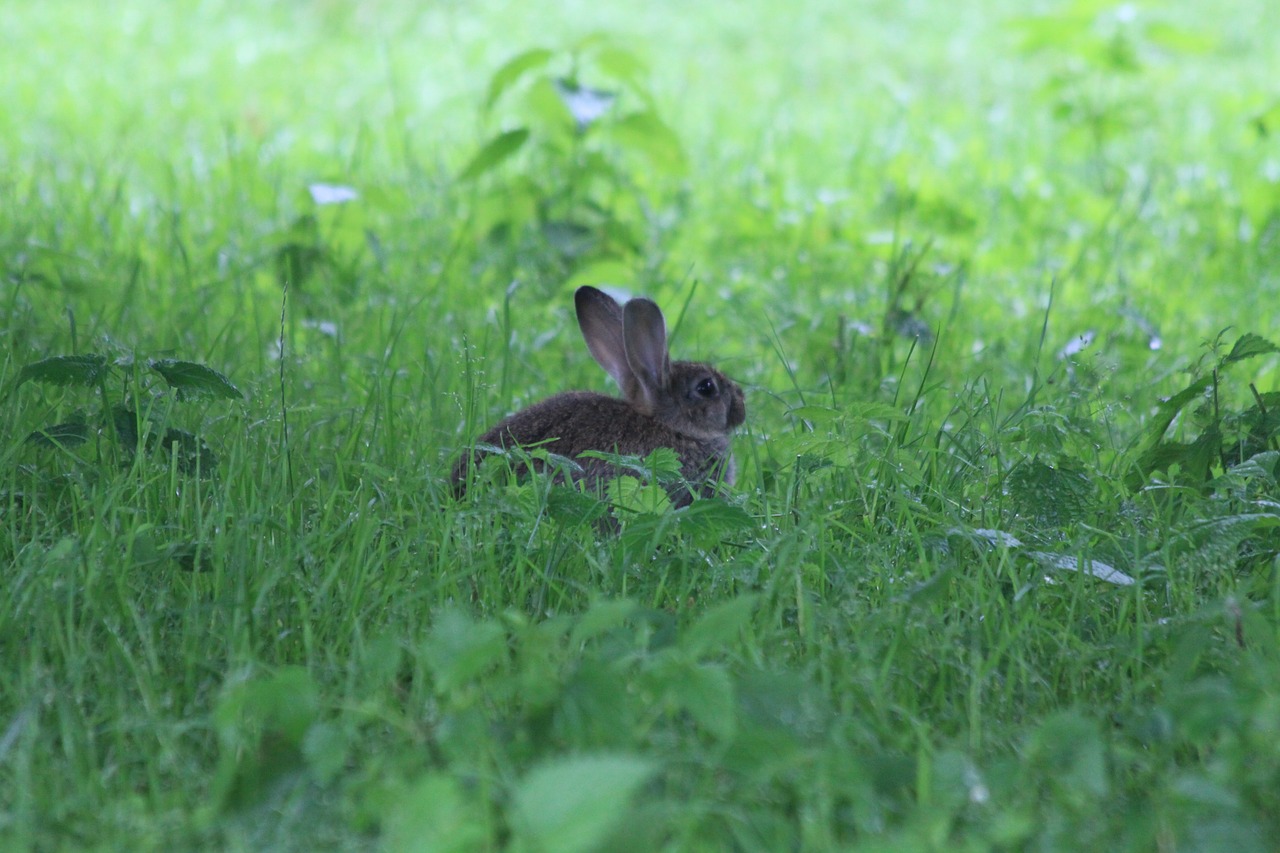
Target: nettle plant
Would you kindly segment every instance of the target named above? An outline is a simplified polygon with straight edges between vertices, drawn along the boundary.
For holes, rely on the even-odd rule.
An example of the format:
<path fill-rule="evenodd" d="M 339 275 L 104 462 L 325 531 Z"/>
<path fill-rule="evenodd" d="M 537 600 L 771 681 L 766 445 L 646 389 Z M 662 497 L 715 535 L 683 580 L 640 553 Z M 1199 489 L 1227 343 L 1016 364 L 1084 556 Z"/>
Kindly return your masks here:
<path fill-rule="evenodd" d="M 1273 565 L 1280 556 L 1280 391 L 1259 391 L 1254 382 L 1228 381 L 1237 363 L 1280 353 L 1280 347 L 1255 334 L 1244 334 L 1228 349 L 1220 334 L 1184 389 L 1162 402 L 1152 418 L 1125 483 L 1128 488 L 1147 498 L 1150 506 L 1163 508 L 1162 517 L 1168 521 L 1164 553 L 1171 566 L 1205 571 L 1206 567 L 1222 567 L 1238 572 L 1252 584 L 1270 585 L 1272 572 L 1242 573 L 1248 567 Z"/>
<path fill-rule="evenodd" d="M 202 364 L 172 359 L 151 359 L 141 362 L 128 355 L 113 358 L 100 354 L 54 356 L 24 366 L 10 392 L 11 397 L 26 383 L 92 389 L 97 394 L 97 405 L 80 407 L 64 420 L 38 428 L 26 438 L 28 445 L 71 452 L 93 440 L 94 460 L 100 464 L 128 464 L 141 457 L 165 454 L 180 474 L 205 477 L 213 475 L 219 458 L 203 437 L 172 425 L 174 406 L 196 399 L 243 399 L 244 395 L 222 374 Z"/>
<path fill-rule="evenodd" d="M 459 182 L 475 186 L 472 227 L 482 239 L 524 247 L 541 244 L 569 273 L 593 262 L 628 268 L 646 253 L 644 248 L 676 222 L 682 196 L 678 188 L 687 164 L 681 141 L 660 116 L 653 95 L 646 84 L 647 68 L 638 57 L 604 37 L 592 36 L 563 51 L 535 47 L 510 59 L 491 77 L 481 111 L 482 126 L 491 134 L 460 172 Z"/>
<path fill-rule="evenodd" d="M 1261 392 L 1250 382 L 1246 394 L 1241 387 L 1226 384 L 1227 372 L 1234 365 L 1253 358 L 1280 353 L 1280 347 L 1256 334 L 1244 334 L 1226 351 L 1223 332 L 1211 345 L 1211 361 L 1206 365 L 1204 359 L 1194 372 L 1191 384 L 1161 403 L 1147 430 L 1135 465 L 1126 484 L 1135 490 L 1154 483 L 1212 490 L 1222 476 L 1242 468 L 1266 474 L 1273 487 L 1280 468 L 1280 391 Z M 1170 430 L 1177 420 L 1182 429 Z M 1280 498 L 1279 489 L 1272 496 Z"/>

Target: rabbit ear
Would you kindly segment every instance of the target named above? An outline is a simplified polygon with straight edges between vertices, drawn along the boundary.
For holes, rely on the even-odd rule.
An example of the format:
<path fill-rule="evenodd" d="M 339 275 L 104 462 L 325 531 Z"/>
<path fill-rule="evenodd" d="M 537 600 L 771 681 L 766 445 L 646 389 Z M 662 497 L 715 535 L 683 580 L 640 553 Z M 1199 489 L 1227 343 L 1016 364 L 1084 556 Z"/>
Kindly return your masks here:
<path fill-rule="evenodd" d="M 623 310 L 623 331 L 626 359 L 637 384 L 638 395 L 632 401 L 643 405 L 647 413 L 653 413 L 660 399 L 666 394 L 670 370 L 665 323 L 661 310 L 654 302 L 645 298 L 638 298 L 627 302 Z"/>
<path fill-rule="evenodd" d="M 616 381 L 627 398 L 631 399 L 636 391 L 636 379 L 628 363 L 623 331 L 623 310 L 613 298 L 594 287 L 582 286 L 575 293 L 575 308 L 581 332 L 593 357 Z"/>

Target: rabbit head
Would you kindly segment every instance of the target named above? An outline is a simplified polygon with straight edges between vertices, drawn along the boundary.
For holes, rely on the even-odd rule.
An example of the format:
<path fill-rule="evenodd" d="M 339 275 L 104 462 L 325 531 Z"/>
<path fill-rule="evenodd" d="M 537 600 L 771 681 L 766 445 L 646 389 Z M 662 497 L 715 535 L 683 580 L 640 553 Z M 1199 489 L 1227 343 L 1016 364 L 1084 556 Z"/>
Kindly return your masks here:
<path fill-rule="evenodd" d="M 652 418 L 676 433 L 701 440 L 725 437 L 745 420 L 744 395 L 738 385 L 710 365 L 696 362 L 673 361 L 669 359 L 665 321 L 660 308 L 648 298 L 635 298 L 621 306 L 610 296 L 594 287 L 582 286 L 575 293 L 575 306 L 580 328 L 592 356 L 618 383 L 627 402 L 639 413 Z"/>

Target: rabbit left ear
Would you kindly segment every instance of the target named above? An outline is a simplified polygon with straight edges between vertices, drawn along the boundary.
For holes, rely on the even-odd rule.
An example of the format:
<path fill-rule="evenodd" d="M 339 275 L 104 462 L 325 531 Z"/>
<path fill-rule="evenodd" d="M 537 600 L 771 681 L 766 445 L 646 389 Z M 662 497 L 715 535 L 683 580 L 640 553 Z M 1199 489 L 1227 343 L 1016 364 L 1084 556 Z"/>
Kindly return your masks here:
<path fill-rule="evenodd" d="M 665 394 L 669 381 L 670 368 L 664 317 L 657 304 L 646 298 L 636 298 L 626 303 L 623 309 L 622 329 L 627 363 L 638 385 L 639 397 L 635 402 L 641 403 L 651 414 Z"/>
<path fill-rule="evenodd" d="M 585 341 L 593 357 L 615 380 L 627 398 L 631 399 L 636 392 L 637 383 L 627 360 L 623 329 L 623 310 L 613 298 L 594 287 L 582 286 L 575 293 L 575 306 L 578 322 Z"/>

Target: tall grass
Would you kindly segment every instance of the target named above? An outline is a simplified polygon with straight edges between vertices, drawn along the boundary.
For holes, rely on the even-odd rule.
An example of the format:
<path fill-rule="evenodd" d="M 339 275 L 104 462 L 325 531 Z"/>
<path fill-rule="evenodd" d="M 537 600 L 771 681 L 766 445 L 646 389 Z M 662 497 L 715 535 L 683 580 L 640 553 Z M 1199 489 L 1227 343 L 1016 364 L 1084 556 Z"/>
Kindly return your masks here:
<path fill-rule="evenodd" d="M 6 4 L 0 124 L 0 566 L 0 845 L 6 849 L 777 850 L 1268 849 L 1280 832 L 1276 365 L 1280 213 L 1276 146 L 1280 69 L 1262 0 L 1158 7 L 934 3 L 683 6 L 347 3 L 129 3 Z M 655 489 L 631 480 L 602 497 L 495 469 L 461 502 L 446 482 L 451 460 L 497 417 L 560 389 L 608 387 L 573 328 L 571 287 L 587 277 L 653 296 L 671 319 L 674 355 L 712 359 L 748 390 L 734 493 L 672 512 Z M 537 93 L 600 30 L 619 64 L 582 62 L 583 83 L 623 91 L 616 115 L 644 106 L 669 130 L 607 136 L 588 180 L 581 148 L 558 148 L 563 110 Z M 181 395 L 147 365 L 172 358 L 224 373 L 244 399 Z M 44 359 L 91 354 L 113 365 L 103 382 L 55 384 L 29 370 Z M 489 139 L 519 126 L 532 129 L 528 145 L 470 181 L 459 177 Z M 510 58 L 539 45 L 554 55 L 486 109 L 493 75 Z M 161 437 L 181 433 L 207 443 L 197 471 Z M 645 60 L 635 79 L 593 77 L 634 57 Z M 320 184 L 354 189 L 354 201 L 324 204 Z M 41 437 L 71 423 L 84 443 Z M 115 405 L 130 412 L 136 436 L 111 421 Z"/>

